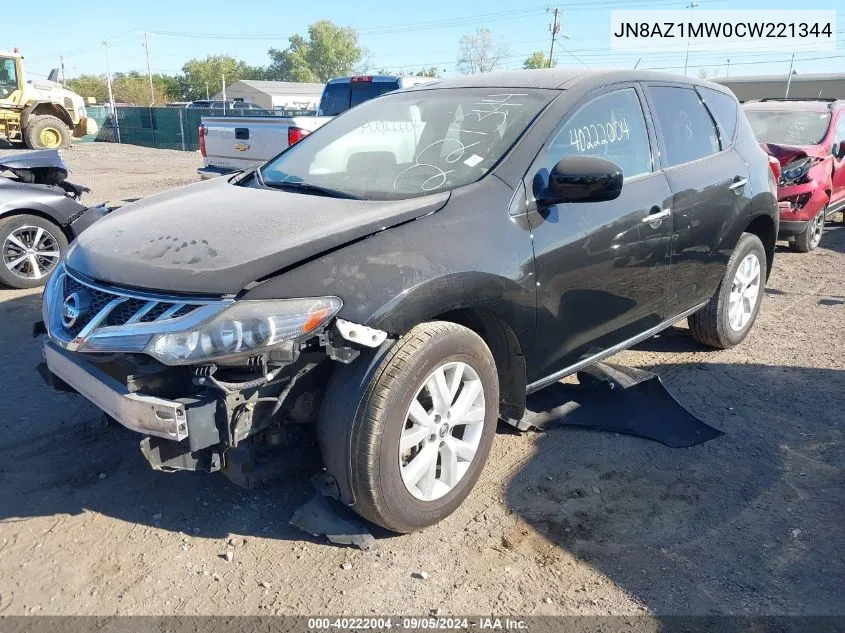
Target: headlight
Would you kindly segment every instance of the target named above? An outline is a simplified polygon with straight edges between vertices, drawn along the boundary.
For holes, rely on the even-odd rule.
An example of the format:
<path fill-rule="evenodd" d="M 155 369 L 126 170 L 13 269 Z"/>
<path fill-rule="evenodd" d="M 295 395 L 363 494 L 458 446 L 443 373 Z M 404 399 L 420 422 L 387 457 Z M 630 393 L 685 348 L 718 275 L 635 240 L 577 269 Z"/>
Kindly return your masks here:
<path fill-rule="evenodd" d="M 224 311 L 192 330 L 159 334 L 152 337 L 144 351 L 167 365 L 183 365 L 222 359 L 252 356 L 284 343 L 310 334 L 331 319 L 341 309 L 342 301 L 336 297 L 318 297 L 318 298 L 263 301 L 237 301 Z"/>
<path fill-rule="evenodd" d="M 807 157 L 789 163 L 789 164 L 784 167 L 781 173 L 781 183 L 795 183 L 804 179 L 815 161 L 811 157 Z"/>

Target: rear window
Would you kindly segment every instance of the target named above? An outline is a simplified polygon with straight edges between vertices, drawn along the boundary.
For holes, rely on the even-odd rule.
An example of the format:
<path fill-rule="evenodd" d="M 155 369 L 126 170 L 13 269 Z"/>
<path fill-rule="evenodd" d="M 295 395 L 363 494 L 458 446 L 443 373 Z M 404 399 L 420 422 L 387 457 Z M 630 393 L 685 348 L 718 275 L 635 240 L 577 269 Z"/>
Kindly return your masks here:
<path fill-rule="evenodd" d="M 398 80 L 392 81 L 376 81 L 342 82 L 327 84 L 322 95 L 319 108 L 319 114 L 323 116 L 336 116 L 359 104 L 381 95 L 399 88 Z"/>
<path fill-rule="evenodd" d="M 696 92 L 688 88 L 660 86 L 651 86 L 647 88 L 654 110 L 654 117 L 664 142 L 666 157 L 670 167 L 694 161 L 716 153 L 720 150 L 717 132 L 713 120 Z"/>
<path fill-rule="evenodd" d="M 729 146 L 732 142 L 735 134 L 736 128 L 738 110 L 736 101 L 729 95 L 707 88 L 699 88 L 702 98 L 715 119 L 719 128 L 720 134 L 721 145 L 723 149 Z"/>
<path fill-rule="evenodd" d="M 399 81 L 362 82 L 351 83 L 351 92 L 350 107 L 354 107 L 363 102 L 399 88 Z"/>

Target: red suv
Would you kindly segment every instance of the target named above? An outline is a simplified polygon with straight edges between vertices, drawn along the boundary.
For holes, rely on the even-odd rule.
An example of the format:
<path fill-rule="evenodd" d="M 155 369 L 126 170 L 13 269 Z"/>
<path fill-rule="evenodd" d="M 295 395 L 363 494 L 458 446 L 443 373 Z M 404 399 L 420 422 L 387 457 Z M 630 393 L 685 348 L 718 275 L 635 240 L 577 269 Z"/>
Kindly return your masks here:
<path fill-rule="evenodd" d="M 764 99 L 759 101 L 745 103 L 743 107 L 753 130 L 762 147 L 780 163 L 780 176 L 778 182 L 778 196 L 780 211 L 780 238 L 789 240 L 792 249 L 801 252 L 811 251 L 819 244 L 827 217 L 845 208 L 845 107 L 845 100 L 810 100 Z"/>

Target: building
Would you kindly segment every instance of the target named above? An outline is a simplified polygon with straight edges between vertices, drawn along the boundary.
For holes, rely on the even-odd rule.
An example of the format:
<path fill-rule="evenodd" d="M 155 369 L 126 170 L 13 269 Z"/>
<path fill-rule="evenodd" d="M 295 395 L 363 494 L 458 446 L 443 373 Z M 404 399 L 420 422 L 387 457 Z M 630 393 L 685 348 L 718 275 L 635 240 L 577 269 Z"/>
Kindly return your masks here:
<path fill-rule="evenodd" d="M 724 85 L 732 90 L 740 101 L 767 98 L 784 98 L 786 94 L 788 74 L 775 75 L 742 76 L 712 79 L 715 82 Z M 788 98 L 838 98 L 845 99 L 845 73 L 817 73 L 815 74 L 793 74 L 789 83 Z"/>
<path fill-rule="evenodd" d="M 226 87 L 226 97 L 229 101 L 236 100 L 255 104 L 265 109 L 283 108 L 294 110 L 316 110 L 324 85 L 317 83 L 304 83 L 250 80 L 239 80 Z M 216 100 L 223 100 L 223 93 L 221 91 L 212 97 Z"/>

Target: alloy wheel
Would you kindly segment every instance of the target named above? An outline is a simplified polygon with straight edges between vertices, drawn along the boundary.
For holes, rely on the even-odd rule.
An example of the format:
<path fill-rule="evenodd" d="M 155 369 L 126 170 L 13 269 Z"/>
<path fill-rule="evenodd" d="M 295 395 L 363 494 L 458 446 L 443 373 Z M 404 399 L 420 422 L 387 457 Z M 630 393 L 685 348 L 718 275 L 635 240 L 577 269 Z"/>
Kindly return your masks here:
<path fill-rule="evenodd" d="M 761 269 L 760 262 L 756 254 L 750 253 L 742 261 L 737 269 L 732 285 L 728 305 L 728 315 L 730 327 L 735 331 L 741 331 L 752 318 L 760 290 L 761 280 Z"/>
<path fill-rule="evenodd" d="M 816 217 L 814 218 L 811 229 L 811 238 L 810 242 L 813 249 L 819 244 L 823 233 L 825 220 L 825 209 L 822 209 Z"/>
<path fill-rule="evenodd" d="M 4 266 L 15 275 L 24 279 L 33 280 L 42 279 L 53 271 L 59 262 L 61 255 L 59 243 L 51 232 L 41 227 L 31 226 L 24 226 L 14 230 L 5 239 L 2 250 Z"/>
<path fill-rule="evenodd" d="M 450 362 L 437 367 L 426 379 L 415 395 L 408 410 L 399 443 L 399 463 L 403 482 L 410 494 L 423 501 L 432 501 L 449 493 L 465 475 L 475 457 L 482 436 L 486 410 L 484 389 L 477 373 L 470 365 L 462 362 Z"/>

